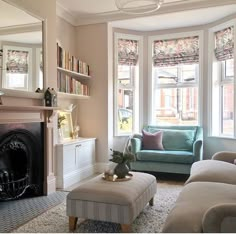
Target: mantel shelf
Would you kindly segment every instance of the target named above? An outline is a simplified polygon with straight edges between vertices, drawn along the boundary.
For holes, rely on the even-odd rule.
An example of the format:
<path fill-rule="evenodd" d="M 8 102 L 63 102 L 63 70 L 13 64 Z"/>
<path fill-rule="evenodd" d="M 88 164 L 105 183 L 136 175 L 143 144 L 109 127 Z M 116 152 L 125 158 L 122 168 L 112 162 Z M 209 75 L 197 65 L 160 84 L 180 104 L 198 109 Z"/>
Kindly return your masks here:
<path fill-rule="evenodd" d="M 19 111 L 38 111 L 42 110 L 49 111 L 59 110 L 61 108 L 57 107 L 53 107 L 41 106 L 21 106 L 5 105 L 0 105 L 0 110 Z"/>
<path fill-rule="evenodd" d="M 58 71 L 66 73 L 66 74 L 75 78 L 86 80 L 92 79 L 90 78 L 92 77 L 84 74 L 83 74 L 72 71 L 58 67 L 57 68 Z"/>

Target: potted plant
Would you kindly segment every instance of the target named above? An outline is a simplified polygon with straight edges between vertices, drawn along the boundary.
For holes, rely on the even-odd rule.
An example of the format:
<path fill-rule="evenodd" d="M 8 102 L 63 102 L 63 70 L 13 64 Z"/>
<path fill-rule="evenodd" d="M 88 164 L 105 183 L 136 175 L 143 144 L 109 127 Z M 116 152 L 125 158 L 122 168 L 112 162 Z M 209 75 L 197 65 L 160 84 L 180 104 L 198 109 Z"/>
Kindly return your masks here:
<path fill-rule="evenodd" d="M 62 133 L 62 129 L 61 128 L 64 123 L 62 122 L 67 118 L 63 115 L 60 115 L 59 113 L 58 118 L 58 127 L 57 125 L 58 129 L 58 135 L 59 141 L 60 143 L 63 139 Z"/>
<path fill-rule="evenodd" d="M 127 164 L 130 162 L 135 160 L 135 155 L 131 153 L 123 152 L 118 151 L 110 149 L 112 152 L 112 159 L 109 160 L 113 162 L 118 164 L 117 165 L 114 170 L 114 174 L 118 176 L 116 177 L 119 179 L 125 178 L 125 176 L 129 174 L 129 168 Z"/>

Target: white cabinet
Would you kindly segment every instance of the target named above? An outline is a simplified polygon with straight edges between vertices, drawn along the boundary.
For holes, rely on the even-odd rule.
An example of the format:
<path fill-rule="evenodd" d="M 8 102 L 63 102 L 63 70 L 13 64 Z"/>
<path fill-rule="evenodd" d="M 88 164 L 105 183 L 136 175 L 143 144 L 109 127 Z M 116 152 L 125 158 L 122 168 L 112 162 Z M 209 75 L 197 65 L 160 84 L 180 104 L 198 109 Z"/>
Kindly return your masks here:
<path fill-rule="evenodd" d="M 76 183 L 94 174 L 95 172 L 95 138 L 78 138 L 80 139 L 73 140 L 56 145 L 56 168 L 57 188 L 63 189 Z"/>

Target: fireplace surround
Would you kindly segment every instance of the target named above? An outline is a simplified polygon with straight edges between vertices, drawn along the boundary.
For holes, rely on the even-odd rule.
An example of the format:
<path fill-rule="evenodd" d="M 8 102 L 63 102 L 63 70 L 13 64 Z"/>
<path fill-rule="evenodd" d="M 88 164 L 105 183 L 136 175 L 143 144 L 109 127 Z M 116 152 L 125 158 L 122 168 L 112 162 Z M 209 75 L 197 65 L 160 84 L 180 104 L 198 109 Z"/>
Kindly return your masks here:
<path fill-rule="evenodd" d="M 40 159 L 35 159 L 38 164 L 39 160 L 42 165 L 43 169 L 40 171 L 42 172 L 39 176 L 34 173 L 29 169 L 26 174 L 24 182 L 31 187 L 30 189 L 35 190 L 29 185 L 34 184 L 35 177 L 42 178 L 43 186 L 40 185 L 40 194 L 42 190 L 42 194 L 47 195 L 56 191 L 55 165 L 54 160 L 54 145 L 53 128 L 56 121 L 53 120 L 58 109 L 57 107 L 34 106 L 26 105 L 28 106 L 4 105 L 0 105 L 0 125 L 17 126 L 30 125 L 39 124 L 40 126 L 42 136 L 42 149 L 43 159 L 39 157 Z M 28 143 L 25 143 L 26 138 L 32 143 L 34 137 L 30 137 L 29 131 L 23 128 L 17 134 L 13 134 L 13 142 L 15 139 L 15 144 L 11 144 L 9 140 L 5 141 L 6 147 L 12 147 L 9 145 L 14 145 L 15 150 L 20 150 L 22 159 L 21 160 L 27 163 L 34 163 L 34 161 L 27 159 L 29 153 L 36 151 L 28 147 Z M 5 172 L 4 177 L 12 177 L 11 172 Z M 34 178 L 28 178 L 27 174 L 28 174 Z M 23 169 L 27 172 L 27 167 Z M 14 157 L 14 149 L 12 153 Z M 15 178 L 19 179 L 18 177 Z"/>

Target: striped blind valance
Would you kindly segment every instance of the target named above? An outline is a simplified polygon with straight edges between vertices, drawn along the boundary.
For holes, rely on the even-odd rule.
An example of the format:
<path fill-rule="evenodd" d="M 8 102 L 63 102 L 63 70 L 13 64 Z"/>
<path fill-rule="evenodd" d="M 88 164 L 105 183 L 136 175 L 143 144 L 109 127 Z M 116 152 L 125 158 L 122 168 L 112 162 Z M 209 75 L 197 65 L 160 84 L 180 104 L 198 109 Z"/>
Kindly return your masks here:
<path fill-rule="evenodd" d="M 121 65 L 137 65 L 138 59 L 138 42 L 137 40 L 119 39 L 118 42 L 118 64 Z"/>
<path fill-rule="evenodd" d="M 199 38 L 198 36 L 194 36 L 192 37 L 181 38 L 177 39 L 159 40 L 154 41 L 153 48 L 153 65 L 156 66 L 174 66 L 180 64 L 189 64 L 198 63 L 199 61 Z"/>
<path fill-rule="evenodd" d="M 27 74 L 28 72 L 28 66 L 29 52 L 27 51 L 9 50 L 7 52 L 7 60 L 6 65 L 7 73 L 14 73 Z"/>
<path fill-rule="evenodd" d="M 215 56 L 218 61 L 222 61 L 233 58 L 234 50 L 234 27 L 232 26 L 216 32 L 215 33 Z"/>

